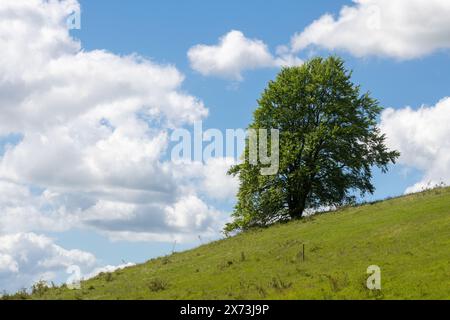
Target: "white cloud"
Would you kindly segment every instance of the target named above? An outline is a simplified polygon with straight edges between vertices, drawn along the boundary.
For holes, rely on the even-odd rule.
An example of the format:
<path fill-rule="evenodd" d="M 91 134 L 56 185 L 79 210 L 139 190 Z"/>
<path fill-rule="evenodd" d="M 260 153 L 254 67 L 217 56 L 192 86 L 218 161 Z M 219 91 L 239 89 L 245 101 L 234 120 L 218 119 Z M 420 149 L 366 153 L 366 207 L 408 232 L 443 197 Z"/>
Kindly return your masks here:
<path fill-rule="evenodd" d="M 83 280 L 87 280 L 93 278 L 97 276 L 101 273 L 112 273 L 118 270 L 120 270 L 137 265 L 134 263 L 126 263 L 116 266 L 108 265 L 104 267 L 100 267 L 95 269 L 90 273 L 86 276 L 83 277 Z"/>
<path fill-rule="evenodd" d="M 211 208 L 200 199 L 193 195 L 188 195 L 183 197 L 172 206 L 165 208 L 167 220 L 168 224 L 178 229 L 185 230 L 188 232 L 192 232 L 198 230 L 203 230 L 211 225 L 211 220 L 213 220 L 219 216 L 220 213 Z"/>
<path fill-rule="evenodd" d="M 63 231 L 75 227 L 93 228 L 113 238 L 127 236 L 131 239 L 165 239 L 178 236 L 187 237 L 187 226 L 179 222 L 185 219 L 176 212 L 187 195 L 199 199 L 202 191 L 189 181 L 192 176 L 181 181 L 172 171 L 172 163 L 163 160 L 168 144 L 167 132 L 171 128 L 190 124 L 207 116 L 208 112 L 201 100 L 184 92 L 182 88 L 184 77 L 173 65 L 161 65 L 137 55 L 119 56 L 103 50 L 86 51 L 67 31 L 66 16 L 80 7 L 76 0 L 53 1 L 35 0 L 25 1 L 3 0 L 0 6 L 0 110 L 0 137 L 13 133 L 23 136 L 20 142 L 7 148 L 0 160 L 0 224 L 0 233 Z M 215 208 L 205 205 L 196 217 L 195 234 L 211 233 L 212 222 L 218 231 Z M 182 211 L 191 218 L 191 212 Z"/>
<path fill-rule="evenodd" d="M 182 161 L 177 163 L 173 163 L 170 170 L 172 171 L 177 181 L 181 181 L 184 188 L 183 193 L 188 194 L 194 190 L 201 192 L 206 197 L 212 200 L 229 201 L 235 198 L 239 185 L 239 181 L 236 177 L 228 175 L 227 173 L 231 167 L 238 163 L 233 157 L 224 157 L 214 158 L 212 157 L 207 159 L 204 163 L 196 161 Z"/>
<path fill-rule="evenodd" d="M 88 253 L 63 249 L 41 234 L 48 232 L 62 232 L 75 228 L 88 228 L 115 240 L 138 241 L 186 241 L 199 237 L 217 237 L 228 215 L 209 204 L 209 200 L 230 195 L 234 184 L 224 174 L 226 168 L 223 163 L 204 164 L 175 164 L 165 159 L 168 146 L 168 130 L 178 126 L 187 126 L 207 116 L 208 110 L 201 100 L 185 92 L 182 88 L 184 77 L 174 66 L 160 64 L 137 55 L 119 56 L 103 50 L 85 51 L 79 41 L 69 35 L 66 24 L 66 16 L 80 7 L 76 0 L 51 1 L 37 0 L 22 1 L 1 0 L 0 13 L 0 139 L 12 134 L 22 137 L 0 153 L 0 289 L 16 289 L 39 280 L 56 278 L 68 264 L 91 265 L 96 259 Z M 223 195 L 219 193 L 220 181 L 224 183 Z"/>
<path fill-rule="evenodd" d="M 63 231 L 68 229 L 77 224 L 78 217 L 74 215 L 67 215 L 64 207 L 52 205 L 48 198 L 50 196 L 48 191 L 38 195 L 34 195 L 27 186 L 0 180 L 0 235 L 10 233 L 36 231 Z"/>
<path fill-rule="evenodd" d="M 283 67 L 298 66 L 302 64 L 303 64 L 303 60 L 299 58 L 296 54 L 292 52 L 288 46 L 282 45 L 277 47 L 276 52 L 277 53 L 274 62 L 276 66 Z"/>
<path fill-rule="evenodd" d="M 247 70 L 280 66 L 286 66 L 299 64 L 303 63 L 300 59 L 287 52 L 283 52 L 281 56 L 275 57 L 271 54 L 266 44 L 262 40 L 246 38 L 242 31 L 233 30 L 220 38 L 218 45 L 208 45 L 200 44 L 189 49 L 188 56 L 193 69 L 206 76 L 216 76 L 239 81 L 243 79 L 242 73 Z"/>
<path fill-rule="evenodd" d="M 2 254 L 4 253 L 0 254 L 0 274 L 3 273 L 7 272 L 11 273 L 15 273 L 19 272 L 19 269 L 18 264 L 10 255 Z"/>
<path fill-rule="evenodd" d="M 0 236 L 0 289 L 10 292 L 16 291 L 22 288 L 28 288 L 33 284 L 41 280 L 50 281 L 69 276 L 65 274 L 67 267 L 74 265 L 91 270 L 96 264 L 95 256 L 90 253 L 78 250 L 67 250 L 55 244 L 50 238 L 32 233 L 20 233 Z"/>
<path fill-rule="evenodd" d="M 421 170 L 424 174 L 422 180 L 417 183 L 406 190 L 407 193 L 418 191 L 429 186 L 433 186 L 442 182 L 450 184 L 450 98 L 447 97 L 438 102 L 435 106 L 423 106 L 416 110 L 409 107 L 401 109 L 387 109 L 382 113 L 380 128 L 386 134 L 388 146 L 401 152 L 399 163 L 403 165 Z"/>
<path fill-rule="evenodd" d="M 344 6 L 341 10 L 339 15 L 336 19 L 330 14 L 326 14 L 315 21 L 300 33 L 295 35 L 292 40 L 292 48 L 297 52 L 311 46 L 316 46 L 328 49 L 345 50 L 358 57 L 375 55 L 392 57 L 402 59 L 410 59 L 420 57 L 442 49 L 450 49 L 450 2 L 446 0 L 354 0 L 354 4 L 350 6 Z"/>
<path fill-rule="evenodd" d="M 203 178 L 201 185 L 202 190 L 211 198 L 220 200 L 233 199 L 237 193 L 239 185 L 239 180 L 235 177 L 226 174 L 231 166 L 236 164 L 235 160 L 231 158 L 211 158 L 203 168 Z"/>

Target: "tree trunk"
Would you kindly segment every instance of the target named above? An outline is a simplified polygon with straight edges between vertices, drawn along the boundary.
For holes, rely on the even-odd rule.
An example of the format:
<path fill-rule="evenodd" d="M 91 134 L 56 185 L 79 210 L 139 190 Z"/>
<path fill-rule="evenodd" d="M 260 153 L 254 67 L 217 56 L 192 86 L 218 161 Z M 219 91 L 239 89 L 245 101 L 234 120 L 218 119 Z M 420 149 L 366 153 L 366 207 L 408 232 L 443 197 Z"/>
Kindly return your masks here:
<path fill-rule="evenodd" d="M 312 178 L 301 184 L 297 190 L 292 196 L 293 201 L 289 205 L 289 214 L 292 219 L 301 219 L 306 208 L 306 204 L 312 188 Z"/>
<path fill-rule="evenodd" d="M 292 208 L 289 208 L 289 213 L 292 219 L 300 219 L 303 215 L 306 205 L 307 195 L 309 194 L 309 190 L 308 192 L 296 197 L 296 201 L 294 201 L 293 206 Z"/>

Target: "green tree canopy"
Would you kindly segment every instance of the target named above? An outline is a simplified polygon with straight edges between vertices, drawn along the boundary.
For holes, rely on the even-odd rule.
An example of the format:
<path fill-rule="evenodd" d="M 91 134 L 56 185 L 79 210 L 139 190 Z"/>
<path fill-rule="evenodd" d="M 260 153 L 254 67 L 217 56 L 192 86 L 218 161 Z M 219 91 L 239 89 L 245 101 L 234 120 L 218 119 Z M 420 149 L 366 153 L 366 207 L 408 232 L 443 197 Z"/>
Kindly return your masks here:
<path fill-rule="evenodd" d="M 374 187 L 371 182 L 373 166 L 378 166 L 385 174 L 390 163 L 394 163 L 399 156 L 398 151 L 390 151 L 385 145 L 385 138 L 377 126 L 377 119 L 382 109 L 377 100 L 371 98 L 369 93 L 361 94 L 360 86 L 353 84 L 351 80 L 351 72 L 345 69 L 343 60 L 337 57 L 312 59 L 301 66 L 282 69 L 275 81 L 271 81 L 259 100 L 250 129 L 278 129 L 280 133 L 279 158 L 279 169 L 276 175 L 265 176 L 260 174 L 261 164 L 252 164 L 246 161 L 231 168 L 229 174 L 238 176 L 240 180 L 238 199 L 233 215 L 234 221 L 226 226 L 225 231 L 241 230 L 256 226 L 262 226 L 281 220 L 301 218 L 306 210 L 327 206 L 336 206 L 355 201 L 355 194 L 374 193 Z M 247 142 L 244 157 L 249 157 L 249 139 Z"/>

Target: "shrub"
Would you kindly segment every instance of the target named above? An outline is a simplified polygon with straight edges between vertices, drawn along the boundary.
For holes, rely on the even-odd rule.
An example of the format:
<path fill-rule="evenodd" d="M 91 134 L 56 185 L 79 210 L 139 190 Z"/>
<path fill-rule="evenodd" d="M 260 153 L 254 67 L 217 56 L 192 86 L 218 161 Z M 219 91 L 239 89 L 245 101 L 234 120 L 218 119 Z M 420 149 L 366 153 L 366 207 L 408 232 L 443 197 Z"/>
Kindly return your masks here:
<path fill-rule="evenodd" d="M 45 281 L 41 280 L 33 285 L 31 289 L 32 295 L 35 295 L 40 297 L 44 295 L 49 289 L 49 287 L 48 285 Z"/>
<path fill-rule="evenodd" d="M 280 277 L 274 277 L 269 284 L 271 287 L 275 289 L 280 291 L 282 290 L 289 289 L 292 285 L 292 283 L 288 283 L 283 281 Z"/>
<path fill-rule="evenodd" d="M 166 282 L 160 279 L 154 279 L 149 282 L 148 287 L 149 288 L 151 292 L 155 292 L 164 291 L 168 286 Z"/>

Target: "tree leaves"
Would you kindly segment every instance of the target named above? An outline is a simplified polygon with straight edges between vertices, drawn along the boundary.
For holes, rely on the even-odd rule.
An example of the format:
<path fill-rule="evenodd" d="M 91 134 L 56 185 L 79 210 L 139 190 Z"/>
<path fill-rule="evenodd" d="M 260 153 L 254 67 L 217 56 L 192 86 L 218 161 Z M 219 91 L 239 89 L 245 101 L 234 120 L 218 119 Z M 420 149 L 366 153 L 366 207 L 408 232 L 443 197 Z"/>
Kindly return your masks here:
<path fill-rule="evenodd" d="M 377 126 L 377 118 L 382 110 L 377 101 L 370 97 L 369 93 L 360 94 L 360 87 L 351 82 L 351 72 L 345 69 L 343 60 L 333 56 L 327 59 L 315 58 L 298 67 L 283 68 L 275 80 L 270 82 L 258 102 L 259 106 L 254 113 L 254 119 L 249 127 L 253 129 L 280 129 L 280 168 L 277 174 L 272 176 L 260 176 L 259 171 L 261 164 L 251 165 L 245 162 L 232 168 L 229 173 L 239 176 L 240 182 L 238 201 L 233 214 L 234 222 L 227 225 L 224 231 L 244 230 L 254 226 L 262 226 L 284 219 L 300 218 L 306 209 L 313 209 L 323 206 L 337 206 L 354 200 L 354 194 L 358 191 L 362 194 L 375 192 L 371 182 L 373 166 L 377 166 L 385 173 L 388 169 L 388 165 L 395 162 L 399 155 L 398 151 L 389 151 L 385 145 L 385 136 L 381 134 Z M 245 155 L 249 155 L 247 145 Z"/>

